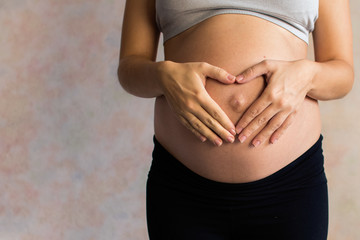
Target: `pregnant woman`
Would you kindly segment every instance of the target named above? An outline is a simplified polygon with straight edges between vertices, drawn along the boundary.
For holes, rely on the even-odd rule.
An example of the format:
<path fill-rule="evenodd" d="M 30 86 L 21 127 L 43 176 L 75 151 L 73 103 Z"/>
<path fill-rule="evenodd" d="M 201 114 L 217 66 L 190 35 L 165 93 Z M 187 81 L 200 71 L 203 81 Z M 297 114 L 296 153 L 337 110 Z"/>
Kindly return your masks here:
<path fill-rule="evenodd" d="M 318 100 L 329 100 L 343 97 L 351 90 L 353 79 L 352 35 L 348 0 L 342 0 L 181 0 L 127 0 L 124 17 L 118 74 L 122 87 L 135 96 L 150 98 L 156 97 L 155 108 L 155 129 L 153 159 L 147 182 L 147 218 L 149 235 L 151 240 L 234 239 L 277 239 L 326 240 L 328 230 L 328 199 L 326 178 L 323 165 L 321 125 Z M 165 61 L 155 62 L 159 36 L 162 31 L 164 40 Z M 306 60 L 309 36 L 312 31 L 314 41 L 315 61 Z"/>

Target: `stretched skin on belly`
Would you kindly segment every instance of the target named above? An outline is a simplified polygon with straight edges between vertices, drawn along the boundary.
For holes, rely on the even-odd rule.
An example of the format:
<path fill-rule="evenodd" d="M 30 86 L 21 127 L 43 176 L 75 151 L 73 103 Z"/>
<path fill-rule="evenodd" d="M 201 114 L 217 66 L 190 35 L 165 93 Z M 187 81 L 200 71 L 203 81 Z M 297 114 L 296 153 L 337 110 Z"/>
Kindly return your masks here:
<path fill-rule="evenodd" d="M 159 142 L 177 159 L 193 171 L 209 179 L 226 182 L 244 182 L 256 180 L 267 176 L 288 164 L 303 153 L 318 140 L 321 128 L 319 109 L 316 101 L 306 98 L 300 109 L 297 113 L 293 123 L 276 144 L 264 143 L 257 148 L 251 147 L 250 140 L 258 133 L 256 132 L 243 143 L 224 144 L 220 147 L 216 147 L 210 142 L 202 143 L 185 127 L 178 121 L 164 97 L 158 97 L 155 106 L 155 134 Z M 205 62 L 224 69 L 234 75 L 238 75 L 247 68 L 263 60 L 264 58 L 288 61 L 305 58 L 307 53 L 306 43 L 282 28 L 259 18 L 243 15 L 225 14 L 213 17 L 171 39 L 165 43 L 165 59 L 176 62 Z M 207 79 L 205 88 L 209 94 L 235 124 L 252 103 L 260 96 L 266 85 L 263 77 L 259 77 L 245 84 L 235 84 L 225 85 L 213 79 Z"/>
<path fill-rule="evenodd" d="M 235 83 L 231 85 L 226 85 L 219 82 L 215 80 L 208 79 L 206 85 L 206 89 L 208 93 L 215 101 L 220 106 L 233 122 L 235 125 L 240 118 L 247 109 L 261 94 L 265 87 L 265 80 L 261 77 L 249 82 L 244 84 L 239 84 Z"/>

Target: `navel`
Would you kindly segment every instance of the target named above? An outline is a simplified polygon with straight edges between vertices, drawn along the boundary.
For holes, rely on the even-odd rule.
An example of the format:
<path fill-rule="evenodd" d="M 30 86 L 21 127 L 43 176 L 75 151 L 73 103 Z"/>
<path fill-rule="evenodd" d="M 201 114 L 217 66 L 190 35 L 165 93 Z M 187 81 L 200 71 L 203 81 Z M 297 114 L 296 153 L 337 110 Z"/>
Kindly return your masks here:
<path fill-rule="evenodd" d="M 242 113 L 245 109 L 245 107 L 246 99 L 241 95 L 232 95 L 230 99 L 230 105 L 233 111 L 238 113 Z"/>

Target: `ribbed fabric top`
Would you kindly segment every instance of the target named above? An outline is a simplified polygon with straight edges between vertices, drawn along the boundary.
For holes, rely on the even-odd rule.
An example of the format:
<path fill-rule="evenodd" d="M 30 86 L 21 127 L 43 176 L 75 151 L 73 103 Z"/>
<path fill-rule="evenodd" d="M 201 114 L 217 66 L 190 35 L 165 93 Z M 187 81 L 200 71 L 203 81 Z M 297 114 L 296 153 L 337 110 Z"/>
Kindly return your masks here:
<path fill-rule="evenodd" d="M 315 23 L 318 17 L 318 0 L 297 0 L 293 1 L 287 0 L 156 0 L 156 19 L 158 27 L 164 36 L 163 40 L 164 42 L 191 27 L 215 15 L 230 13 L 252 15 L 267 20 L 284 28 L 308 44 L 309 37 L 309 33 L 313 31 Z"/>

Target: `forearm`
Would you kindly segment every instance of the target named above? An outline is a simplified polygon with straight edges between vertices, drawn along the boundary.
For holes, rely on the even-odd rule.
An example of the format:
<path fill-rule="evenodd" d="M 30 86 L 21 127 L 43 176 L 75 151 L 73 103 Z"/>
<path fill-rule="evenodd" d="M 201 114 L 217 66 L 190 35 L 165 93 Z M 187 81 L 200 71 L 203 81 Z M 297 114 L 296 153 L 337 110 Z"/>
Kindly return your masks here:
<path fill-rule="evenodd" d="M 138 56 L 130 56 L 122 59 L 120 61 L 118 69 L 118 76 L 120 83 L 125 90 L 131 94 L 140 97 L 146 98 L 150 98 L 160 96 L 164 94 L 161 87 L 160 80 L 164 70 L 164 62 L 155 62 L 145 58 Z"/>
<path fill-rule="evenodd" d="M 313 62 L 307 60 L 311 67 L 310 66 L 313 76 L 311 89 L 307 95 L 312 98 L 319 100 L 329 100 L 341 98 L 351 91 L 353 85 L 354 77 L 353 67 L 349 64 L 344 61 L 340 60 L 333 60 L 325 62 Z"/>

